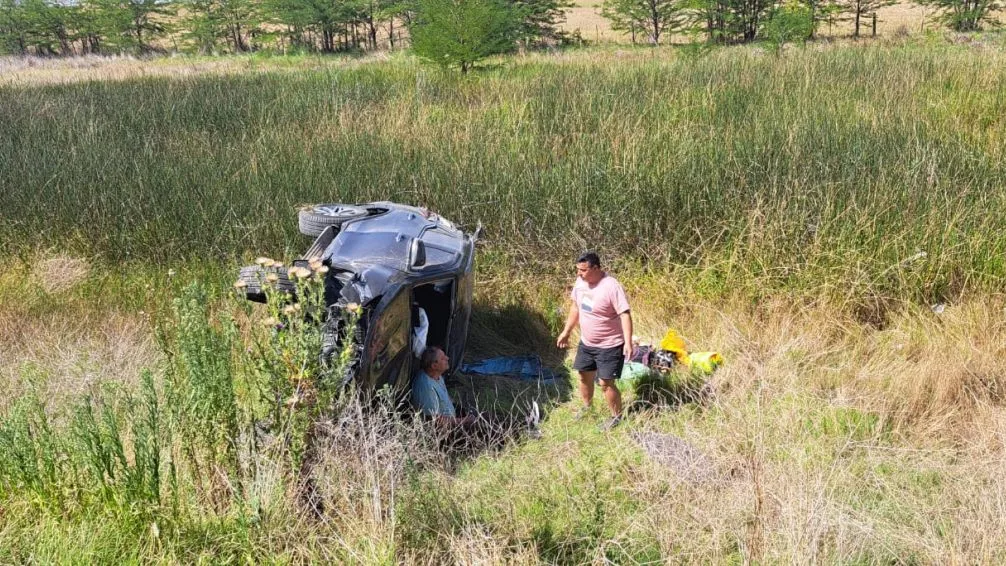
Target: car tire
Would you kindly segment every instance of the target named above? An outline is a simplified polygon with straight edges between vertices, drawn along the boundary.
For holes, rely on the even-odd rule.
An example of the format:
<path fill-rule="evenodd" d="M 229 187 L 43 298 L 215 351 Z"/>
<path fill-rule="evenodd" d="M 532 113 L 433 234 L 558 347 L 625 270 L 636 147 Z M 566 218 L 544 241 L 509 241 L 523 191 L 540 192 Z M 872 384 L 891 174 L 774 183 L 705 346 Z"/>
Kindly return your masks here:
<path fill-rule="evenodd" d="M 300 232 L 306 236 L 317 237 L 327 228 L 331 226 L 338 226 L 349 220 L 367 216 L 369 213 L 367 209 L 359 206 L 336 203 L 325 203 L 310 206 L 300 209 L 298 216 Z"/>
<path fill-rule="evenodd" d="M 265 294 L 263 290 L 263 285 L 268 285 L 265 281 L 268 274 L 273 273 L 277 275 L 277 280 L 274 285 L 276 290 L 288 295 L 294 294 L 296 290 L 296 286 L 294 282 L 290 280 L 286 269 L 282 268 L 266 268 L 258 265 L 241 267 L 239 274 L 239 281 L 244 284 L 243 289 L 246 297 L 250 300 L 256 300 L 263 303 L 265 299 Z"/>

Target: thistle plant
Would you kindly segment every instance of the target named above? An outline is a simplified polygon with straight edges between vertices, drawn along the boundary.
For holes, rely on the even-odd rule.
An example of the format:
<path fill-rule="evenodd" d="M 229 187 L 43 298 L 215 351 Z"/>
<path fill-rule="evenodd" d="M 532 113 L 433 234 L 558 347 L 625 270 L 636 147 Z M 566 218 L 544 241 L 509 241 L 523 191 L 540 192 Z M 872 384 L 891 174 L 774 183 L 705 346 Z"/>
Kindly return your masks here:
<path fill-rule="evenodd" d="M 336 409 L 336 402 L 343 384 L 342 373 L 351 361 L 353 349 L 352 340 L 346 340 L 338 354 L 326 360 L 321 354 L 325 341 L 325 329 L 341 328 L 344 336 L 352 336 L 361 309 L 355 305 L 328 307 L 323 283 L 329 270 L 317 257 L 290 267 L 269 258 L 258 258 L 257 263 L 265 269 L 261 282 L 266 297 L 265 310 L 259 314 L 251 336 L 252 349 L 246 352 L 246 362 L 258 399 L 253 405 L 262 413 L 260 422 L 264 422 L 283 440 L 276 448 L 290 455 L 291 469 L 298 469 L 311 442 L 310 430 L 314 423 L 331 415 Z M 234 284 L 240 295 L 242 282 Z"/>

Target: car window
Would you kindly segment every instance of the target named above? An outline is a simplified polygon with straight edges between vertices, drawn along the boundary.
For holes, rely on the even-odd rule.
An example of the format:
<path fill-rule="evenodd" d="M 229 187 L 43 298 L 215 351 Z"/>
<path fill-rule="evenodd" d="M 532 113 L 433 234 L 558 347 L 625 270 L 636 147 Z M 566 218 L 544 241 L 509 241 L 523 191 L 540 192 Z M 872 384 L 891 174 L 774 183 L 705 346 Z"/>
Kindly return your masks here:
<path fill-rule="evenodd" d="M 364 232 L 347 232 L 339 235 L 331 247 L 332 252 L 331 259 L 333 263 L 350 263 L 356 261 L 372 261 L 382 259 L 390 260 L 386 264 L 393 266 L 400 266 L 405 258 L 408 257 L 409 243 L 408 238 L 397 238 L 396 235 L 385 232 L 368 233 Z"/>
<path fill-rule="evenodd" d="M 427 244 L 426 251 L 426 265 L 449 265 L 454 263 L 458 258 L 458 253 L 460 249 L 461 240 L 456 236 L 451 235 L 440 228 L 426 230 L 422 237 L 423 241 Z"/>

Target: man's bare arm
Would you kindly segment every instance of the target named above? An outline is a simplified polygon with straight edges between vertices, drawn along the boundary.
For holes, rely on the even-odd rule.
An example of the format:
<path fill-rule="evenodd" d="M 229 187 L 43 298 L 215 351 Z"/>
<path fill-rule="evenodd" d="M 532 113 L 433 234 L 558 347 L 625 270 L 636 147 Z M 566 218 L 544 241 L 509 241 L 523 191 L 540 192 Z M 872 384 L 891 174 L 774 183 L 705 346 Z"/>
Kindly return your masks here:
<path fill-rule="evenodd" d="M 620 320 L 622 328 L 624 341 L 623 353 L 624 353 L 626 359 L 630 359 L 633 351 L 632 341 L 633 331 L 633 323 L 631 315 L 631 311 L 626 311 L 620 315 Z"/>
<path fill-rule="evenodd" d="M 568 348 L 568 338 L 573 328 L 578 324 L 579 316 L 579 309 L 575 302 L 571 301 L 570 304 L 570 310 L 562 332 L 560 334 L 557 340 L 557 348 Z"/>

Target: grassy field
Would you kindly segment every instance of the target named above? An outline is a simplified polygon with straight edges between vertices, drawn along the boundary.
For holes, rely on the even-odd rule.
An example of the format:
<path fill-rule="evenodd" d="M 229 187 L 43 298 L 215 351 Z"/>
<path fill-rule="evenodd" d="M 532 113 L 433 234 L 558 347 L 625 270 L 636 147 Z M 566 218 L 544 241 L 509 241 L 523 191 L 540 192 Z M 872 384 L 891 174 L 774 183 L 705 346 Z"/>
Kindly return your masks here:
<path fill-rule="evenodd" d="M 861 48 L 813 47 L 774 57 L 757 48 L 724 49 L 696 59 L 674 50 L 594 51 L 522 58 L 467 79 L 422 67 L 403 57 L 379 63 L 298 62 L 247 60 L 248 73 L 36 86 L 16 83 L 3 87 L 0 186 L 0 206 L 9 219 L 0 228 L 0 252 L 18 258 L 52 246 L 112 263 L 231 258 L 243 254 L 291 255 L 303 244 L 292 221 L 296 204 L 313 201 L 391 199 L 422 203 L 470 226 L 482 220 L 498 250 L 554 261 L 593 246 L 612 259 L 632 264 L 687 267 L 705 274 L 711 292 L 747 285 L 755 290 L 804 290 L 854 299 L 910 298 L 934 303 L 970 290 L 998 290 L 1004 273 L 1003 198 L 998 189 L 1003 168 L 1001 51 L 994 37 L 974 46 L 876 45 Z"/>
<path fill-rule="evenodd" d="M 0 79 L 0 538 L 0 562 L 557 563 L 990 563 L 1004 560 L 1004 312 L 1003 82 L 1004 46 L 996 35 L 951 45 L 929 37 L 854 46 L 816 45 L 775 54 L 755 46 L 714 50 L 601 48 L 499 59 L 469 77 L 440 73 L 401 54 L 374 58 L 266 58 L 8 62 Z M 290 260 L 308 243 L 296 233 L 294 208 L 302 202 L 379 199 L 421 203 L 469 226 L 484 222 L 470 356 L 535 351 L 557 366 L 565 355 L 549 345 L 562 320 L 570 257 L 586 247 L 597 247 L 629 290 L 640 334 L 653 340 L 673 325 L 695 350 L 720 350 L 728 363 L 709 379 L 680 376 L 654 393 L 627 387 L 631 418 L 610 435 L 595 430 L 605 411 L 575 422 L 569 387 L 461 377 L 457 394 L 467 402 L 521 407 L 533 397 L 546 409 L 542 440 L 450 458 L 433 448 L 423 425 L 348 404 L 317 430 L 310 426 L 312 406 L 291 402 L 305 376 L 326 375 L 309 361 L 316 337 L 308 326 L 274 334 L 261 322 L 284 311 L 247 307 L 229 296 L 236 266 L 260 253 Z M 304 503 L 304 461 L 312 468 L 314 504 Z M 313 430 L 316 456 L 297 444 Z M 273 423 L 266 438 L 255 424 Z"/>

